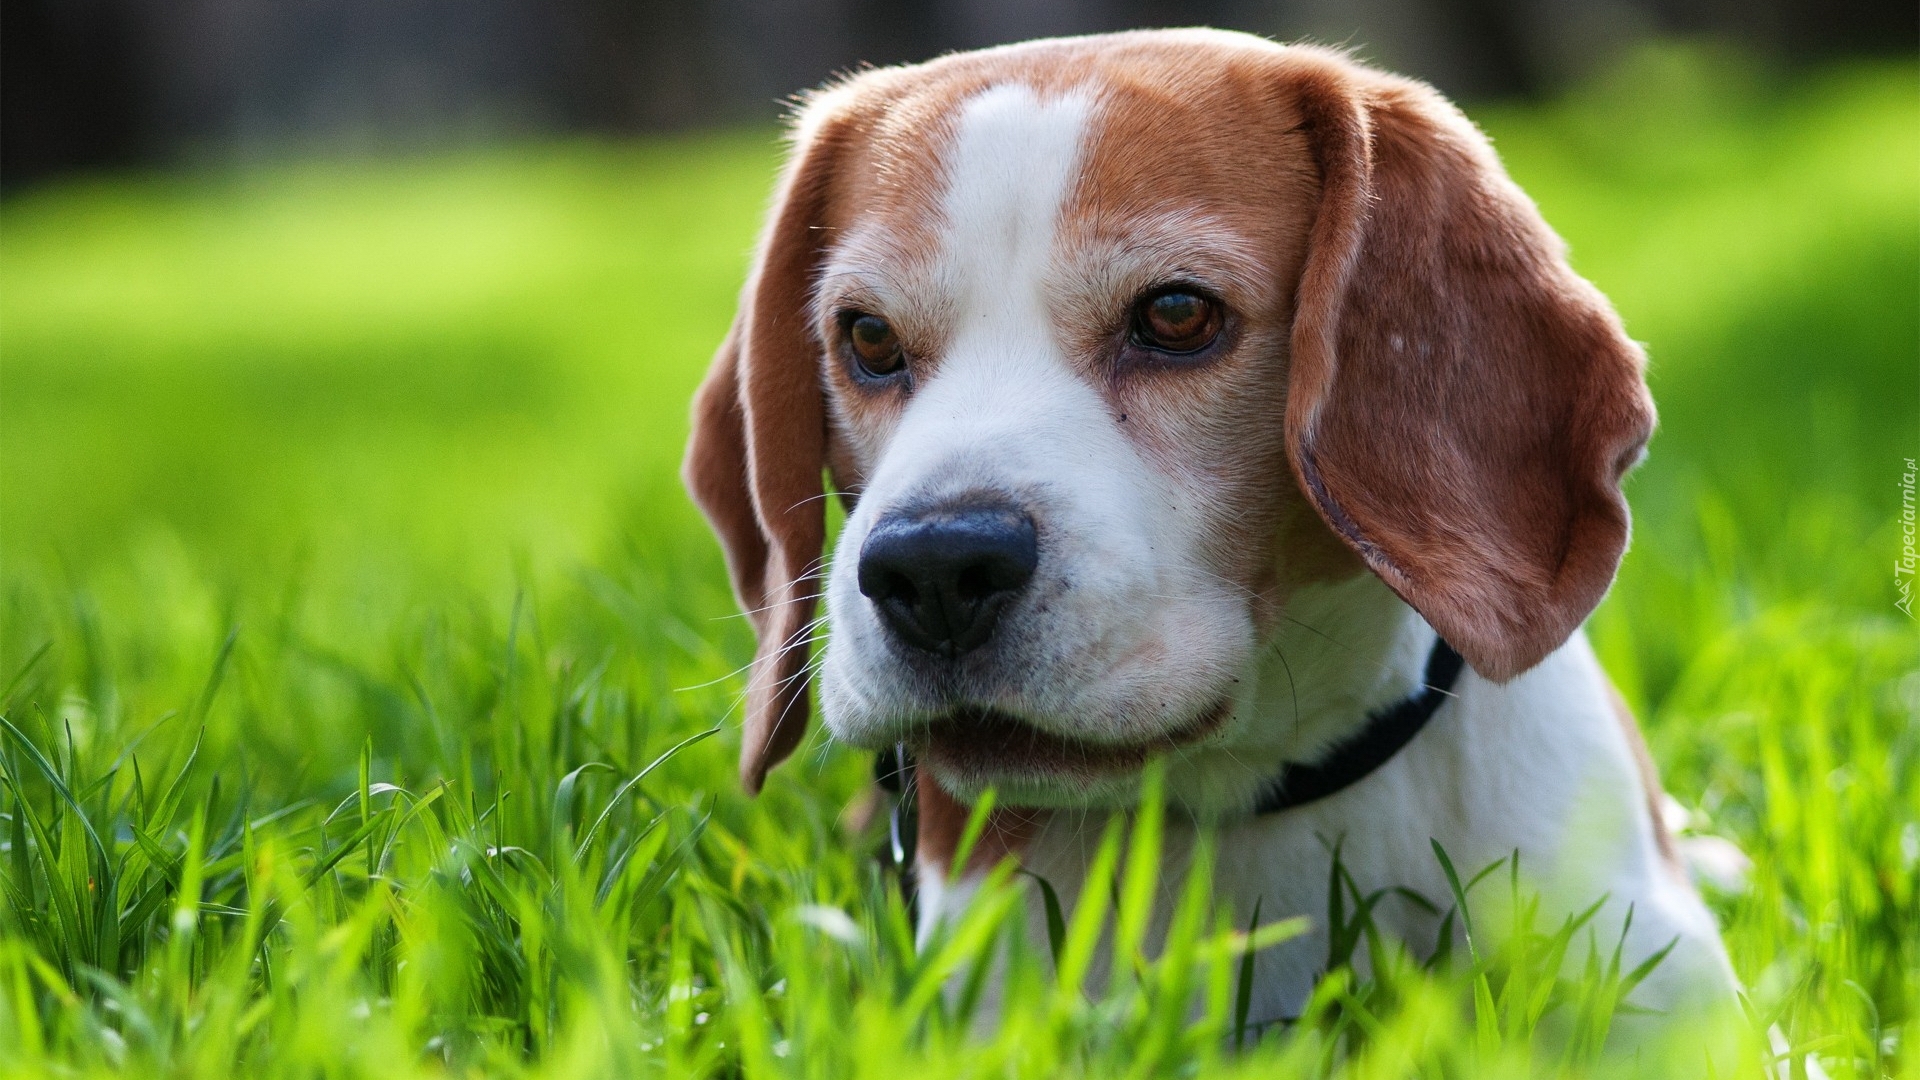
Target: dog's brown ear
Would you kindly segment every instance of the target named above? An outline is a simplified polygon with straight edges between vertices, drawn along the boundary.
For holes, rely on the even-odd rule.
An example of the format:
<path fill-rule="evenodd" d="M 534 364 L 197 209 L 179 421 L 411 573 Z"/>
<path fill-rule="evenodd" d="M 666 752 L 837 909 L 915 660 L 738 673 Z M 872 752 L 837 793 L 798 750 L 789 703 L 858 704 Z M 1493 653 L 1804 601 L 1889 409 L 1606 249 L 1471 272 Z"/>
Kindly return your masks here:
<path fill-rule="evenodd" d="M 757 794 L 769 769 L 790 755 L 804 736 L 809 714 L 808 658 L 825 532 L 822 477 L 826 435 L 819 370 L 820 347 L 810 326 L 807 297 L 827 233 L 824 220 L 840 126 L 830 122 L 804 125 L 780 187 L 733 325 L 695 398 L 692 434 L 683 468 L 685 483 L 722 542 L 736 598 L 750 619 L 759 642 L 749 678 L 740 771 L 744 787 Z"/>
<path fill-rule="evenodd" d="M 1601 294 L 1569 268 L 1561 242 L 1506 174 L 1480 131 L 1429 87 L 1335 62 L 1308 65 L 1295 80 L 1300 110 L 1323 176 L 1321 201 L 1296 302 L 1285 434 L 1297 480 L 1328 524 L 1484 676 L 1505 681 L 1534 665 L 1565 641 L 1602 598 L 1628 541 L 1629 518 L 1619 483 L 1650 437 L 1655 415 L 1642 375 L 1644 359 Z"/>

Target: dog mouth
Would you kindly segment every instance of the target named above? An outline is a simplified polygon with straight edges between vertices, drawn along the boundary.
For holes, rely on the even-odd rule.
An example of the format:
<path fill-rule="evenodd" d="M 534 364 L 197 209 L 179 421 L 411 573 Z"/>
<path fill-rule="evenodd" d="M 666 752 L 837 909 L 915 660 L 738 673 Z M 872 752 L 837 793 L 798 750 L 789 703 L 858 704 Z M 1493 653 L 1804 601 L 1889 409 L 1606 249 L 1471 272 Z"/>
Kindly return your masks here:
<path fill-rule="evenodd" d="M 1154 755 L 1187 746 L 1208 737 L 1224 723 L 1231 711 L 1232 700 L 1223 698 L 1188 722 L 1168 732 L 1141 740 L 1109 743 L 1080 739 L 1046 731 L 1020 718 L 988 709 L 962 708 L 931 723 L 923 731 L 916 748 L 923 761 L 944 774 L 981 783 L 1015 781 L 1084 786 L 1141 770 Z"/>

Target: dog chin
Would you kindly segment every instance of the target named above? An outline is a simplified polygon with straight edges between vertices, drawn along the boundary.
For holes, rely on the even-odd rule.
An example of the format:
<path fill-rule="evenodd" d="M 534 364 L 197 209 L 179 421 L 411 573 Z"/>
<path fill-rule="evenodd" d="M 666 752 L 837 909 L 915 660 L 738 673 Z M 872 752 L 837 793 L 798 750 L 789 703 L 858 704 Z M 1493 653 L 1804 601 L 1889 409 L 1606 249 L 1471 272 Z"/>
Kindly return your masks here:
<path fill-rule="evenodd" d="M 981 709 L 961 709 L 923 727 L 908 741 L 923 767 L 932 771 L 946 791 L 969 803 L 990 787 L 998 789 L 1003 802 L 1036 807 L 1090 806 L 1129 802 L 1137 792 L 1139 774 L 1156 755 L 1204 741 L 1222 727 L 1232 711 L 1232 702 L 1224 698 L 1172 730 L 1143 740 L 1109 743 L 1059 735 L 1007 714 Z"/>

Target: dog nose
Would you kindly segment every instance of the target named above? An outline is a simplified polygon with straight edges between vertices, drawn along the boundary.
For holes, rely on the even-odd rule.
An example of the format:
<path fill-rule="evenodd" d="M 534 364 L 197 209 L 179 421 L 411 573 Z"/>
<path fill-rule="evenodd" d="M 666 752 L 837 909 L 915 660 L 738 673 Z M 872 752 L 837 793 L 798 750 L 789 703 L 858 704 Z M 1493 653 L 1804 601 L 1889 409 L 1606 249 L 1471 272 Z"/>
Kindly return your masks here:
<path fill-rule="evenodd" d="M 951 658 L 980 647 L 990 638 L 1001 610 L 1031 580 L 1038 561 L 1037 532 L 1029 514 L 1010 504 L 975 502 L 884 516 L 875 525 L 861 547 L 857 583 L 895 634 L 908 645 Z"/>

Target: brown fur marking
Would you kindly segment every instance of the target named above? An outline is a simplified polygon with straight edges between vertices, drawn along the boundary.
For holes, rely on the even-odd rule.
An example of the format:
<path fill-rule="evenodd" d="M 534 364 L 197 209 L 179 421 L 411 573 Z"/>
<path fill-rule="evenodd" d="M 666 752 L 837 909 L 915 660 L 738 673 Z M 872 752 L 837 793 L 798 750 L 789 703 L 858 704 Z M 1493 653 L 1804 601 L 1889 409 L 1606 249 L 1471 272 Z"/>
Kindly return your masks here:
<path fill-rule="evenodd" d="M 918 781 L 918 811 L 917 860 L 923 868 L 937 868 L 949 872 L 972 810 L 951 796 L 923 770 Z M 991 868 L 1009 855 L 1017 856 L 1038 833 L 1048 816 L 1048 811 L 996 806 L 988 815 L 987 821 L 961 873 L 968 874 Z"/>

